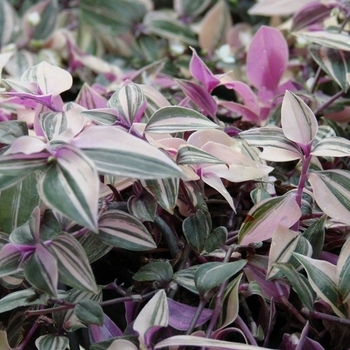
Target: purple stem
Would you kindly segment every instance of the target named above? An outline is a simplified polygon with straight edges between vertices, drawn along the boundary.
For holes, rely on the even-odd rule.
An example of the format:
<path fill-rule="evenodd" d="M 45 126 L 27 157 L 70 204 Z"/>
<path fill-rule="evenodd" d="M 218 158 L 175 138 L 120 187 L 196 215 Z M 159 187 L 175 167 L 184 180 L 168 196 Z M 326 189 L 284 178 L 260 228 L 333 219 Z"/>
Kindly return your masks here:
<path fill-rule="evenodd" d="M 39 325 L 39 323 L 35 322 L 30 330 L 27 334 L 22 342 L 16 349 L 17 350 L 22 350 L 26 349 L 27 344 L 31 339 L 31 338 L 37 329 Z"/>
<path fill-rule="evenodd" d="M 304 314 L 309 317 L 314 319 L 325 320 L 332 322 L 334 322 L 349 326 L 350 326 L 350 319 L 341 318 L 336 316 L 331 315 L 315 311 L 311 311 L 305 308 L 304 308 L 300 311 Z"/>
<path fill-rule="evenodd" d="M 247 339 L 250 343 L 252 345 L 258 346 L 258 345 L 252 333 L 246 324 L 240 316 L 238 315 L 235 321 L 238 326 L 242 331 L 245 335 Z"/>

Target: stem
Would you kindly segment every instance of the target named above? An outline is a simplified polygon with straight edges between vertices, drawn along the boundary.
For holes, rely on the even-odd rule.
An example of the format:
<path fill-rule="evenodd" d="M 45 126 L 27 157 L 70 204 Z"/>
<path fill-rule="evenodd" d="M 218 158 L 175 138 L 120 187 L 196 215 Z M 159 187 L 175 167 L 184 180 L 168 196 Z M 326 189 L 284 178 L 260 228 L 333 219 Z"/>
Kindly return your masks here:
<path fill-rule="evenodd" d="M 330 322 L 334 322 L 349 326 L 350 326 L 350 319 L 340 318 L 336 316 L 331 315 L 315 311 L 311 311 L 305 308 L 304 308 L 300 311 L 304 314 L 309 317 L 314 319 L 325 320 Z"/>
<path fill-rule="evenodd" d="M 236 323 L 245 335 L 247 339 L 250 343 L 252 345 L 258 346 L 258 345 L 252 333 L 241 317 L 238 315 L 235 321 Z"/>
<path fill-rule="evenodd" d="M 335 101 L 339 98 L 344 95 L 344 91 L 342 90 L 341 90 L 333 96 L 327 101 L 323 104 L 315 109 L 313 112 L 316 116 L 318 114 L 329 106 Z"/>
<path fill-rule="evenodd" d="M 38 323 L 34 323 L 32 327 L 25 337 L 21 344 L 16 348 L 16 350 L 20 350 L 25 349 L 27 344 L 31 339 L 31 338 L 37 329 L 39 325 Z"/>
<path fill-rule="evenodd" d="M 207 302 L 205 299 L 201 298 L 196 312 L 186 333 L 186 335 L 190 335 L 193 331 L 198 320 Z"/>

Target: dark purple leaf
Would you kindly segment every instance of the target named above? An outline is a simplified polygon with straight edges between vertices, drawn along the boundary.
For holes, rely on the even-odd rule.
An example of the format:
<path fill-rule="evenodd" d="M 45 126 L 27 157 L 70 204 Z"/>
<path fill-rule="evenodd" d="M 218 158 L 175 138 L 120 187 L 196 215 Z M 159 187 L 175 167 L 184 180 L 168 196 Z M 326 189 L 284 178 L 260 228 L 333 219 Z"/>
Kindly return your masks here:
<path fill-rule="evenodd" d="M 242 116 L 242 120 L 251 121 L 257 123 L 260 121 L 259 114 L 257 114 L 248 107 L 244 105 L 235 102 L 227 101 L 220 101 L 219 104 L 220 106 L 224 107 L 228 110 L 233 112 L 237 114 L 237 116 Z"/>
<path fill-rule="evenodd" d="M 105 314 L 104 313 L 103 323 L 102 327 L 95 324 L 89 324 L 89 333 L 91 342 L 94 343 L 103 341 L 116 337 L 121 336 L 124 334 L 123 333 L 115 323 Z"/>
<path fill-rule="evenodd" d="M 283 36 L 280 31 L 271 27 L 261 26 L 254 36 L 247 53 L 247 76 L 251 83 L 258 89 L 274 91 L 277 87 L 282 76 L 286 69 L 289 57 L 287 44 Z"/>
<path fill-rule="evenodd" d="M 168 298 L 169 314 L 169 325 L 177 330 L 186 331 L 189 327 L 194 316 L 197 310 L 197 307 L 189 306 L 175 301 L 172 299 Z M 195 327 L 198 327 L 205 323 L 211 316 L 213 311 L 209 309 L 204 309 L 199 317 Z"/>

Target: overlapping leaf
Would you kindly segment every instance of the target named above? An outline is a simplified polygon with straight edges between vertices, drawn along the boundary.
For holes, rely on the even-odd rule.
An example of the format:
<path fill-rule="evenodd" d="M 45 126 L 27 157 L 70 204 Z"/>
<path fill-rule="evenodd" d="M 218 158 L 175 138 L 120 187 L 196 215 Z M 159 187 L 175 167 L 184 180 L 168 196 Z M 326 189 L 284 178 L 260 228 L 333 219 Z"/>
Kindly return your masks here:
<path fill-rule="evenodd" d="M 36 339 L 35 344 L 38 349 L 39 350 L 49 350 L 53 349 L 58 350 L 64 350 L 68 348 L 69 344 L 69 338 L 65 336 L 59 336 L 48 334 L 39 337 Z"/>
<path fill-rule="evenodd" d="M 339 293 L 340 293 L 342 299 L 341 303 L 346 303 L 350 298 L 350 286 L 349 282 L 350 278 L 350 238 L 348 238 L 343 246 L 341 250 L 337 264 L 337 272 Z"/>

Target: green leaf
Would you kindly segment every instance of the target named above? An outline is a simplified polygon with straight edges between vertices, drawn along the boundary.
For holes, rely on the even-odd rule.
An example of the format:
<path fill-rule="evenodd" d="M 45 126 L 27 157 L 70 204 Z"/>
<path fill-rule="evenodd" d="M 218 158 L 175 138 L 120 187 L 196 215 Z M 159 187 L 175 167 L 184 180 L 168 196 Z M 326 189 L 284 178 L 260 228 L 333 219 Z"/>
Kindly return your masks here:
<path fill-rule="evenodd" d="M 56 163 L 52 164 L 43 175 L 39 182 L 38 191 L 42 200 L 46 203 L 48 207 L 77 223 L 88 228 L 97 233 L 97 211 L 99 192 L 99 180 L 97 171 L 92 161 L 81 151 L 75 147 L 67 144 L 60 147 L 56 150 Z"/>
<path fill-rule="evenodd" d="M 136 318 L 133 324 L 133 328 L 139 335 L 140 344 L 140 348 L 145 348 L 146 340 L 146 333 L 150 328 L 155 326 L 160 327 L 167 327 L 169 320 L 169 310 L 166 295 L 164 290 L 159 290 L 147 303 L 143 308 Z"/>
<path fill-rule="evenodd" d="M 163 152 L 150 144 L 118 128 L 110 126 L 91 126 L 82 131 L 79 135 L 75 137 L 72 143 L 83 150 L 88 157 L 93 160 L 99 172 L 103 174 L 113 176 L 117 175 L 142 179 L 148 179 L 178 177 L 184 176 L 181 169 Z M 93 138 L 94 142 L 90 142 Z"/>
<path fill-rule="evenodd" d="M 173 214 L 177 201 L 178 197 L 179 185 L 179 178 L 166 178 L 168 179 L 145 180 L 141 180 L 141 183 L 146 190 L 153 196 L 161 207 L 171 214 Z"/>
<path fill-rule="evenodd" d="M 177 12 L 181 17 L 184 16 L 194 17 L 198 15 L 204 11 L 209 5 L 211 2 L 211 0 L 175 0 L 174 3 L 174 7 Z"/>
<path fill-rule="evenodd" d="M 212 224 L 210 214 L 205 210 L 197 210 L 196 213 L 186 218 L 183 222 L 182 228 L 186 239 L 190 245 L 197 253 L 201 253 L 203 251 L 205 243 L 207 237 L 211 231 Z"/>
<path fill-rule="evenodd" d="M 322 217 L 318 219 L 310 226 L 303 232 L 303 237 L 305 237 L 310 243 L 312 247 L 312 258 L 317 259 L 322 251 L 323 249 L 324 242 L 325 238 L 325 229 L 326 215 L 323 215 Z"/>
<path fill-rule="evenodd" d="M 346 303 L 350 298 L 350 285 L 349 280 L 350 282 L 350 236 L 344 244 L 339 255 L 337 266 L 338 288 L 342 299 L 340 303 Z"/>
<path fill-rule="evenodd" d="M 171 279 L 173 275 L 173 270 L 169 262 L 152 262 L 142 267 L 134 274 L 133 279 L 137 281 L 155 281 L 159 282 L 163 285 L 167 284 Z"/>
<path fill-rule="evenodd" d="M 346 224 L 350 224 L 350 172 L 343 170 L 339 170 L 338 169 L 325 171 L 315 172 L 310 174 L 308 179 L 312 187 L 314 198 L 317 204 L 325 214 L 336 220 Z"/>
<path fill-rule="evenodd" d="M 22 136 L 28 135 L 28 128 L 26 123 L 22 121 L 2 121 L 0 124 L 0 143 L 7 144 L 12 144 L 13 141 L 19 137 Z"/>
<path fill-rule="evenodd" d="M 185 107 L 175 106 L 167 106 L 159 109 L 153 114 L 147 124 L 145 129 L 145 133 L 172 133 L 189 131 L 209 129 L 216 129 L 221 127 L 214 123 L 206 117 L 200 113 L 194 110 Z"/>
<path fill-rule="evenodd" d="M 196 273 L 196 272 L 201 265 L 194 265 L 189 268 L 181 270 L 177 272 L 173 275 L 173 279 L 176 283 L 185 288 L 193 293 L 198 295 L 199 293 L 195 283 L 194 277 Z"/>
<path fill-rule="evenodd" d="M 284 135 L 290 140 L 298 144 L 303 145 L 307 145 L 313 140 L 317 133 L 318 127 L 317 119 L 312 111 L 308 105 L 299 97 L 293 93 L 287 90 L 284 97 L 282 104 L 281 113 L 281 123 Z"/>
<path fill-rule="evenodd" d="M 177 155 L 176 163 L 180 165 L 191 164 L 224 164 L 226 163 L 216 157 L 198 148 L 188 144 L 184 144 L 179 147 Z"/>
<path fill-rule="evenodd" d="M 6 276 L 11 275 L 21 270 L 22 260 L 22 252 L 19 247 L 13 244 L 7 244 L 1 249 L 0 254 L 0 278 Z"/>
<path fill-rule="evenodd" d="M 19 177 L 27 175 L 31 172 L 35 170 L 41 170 L 45 168 L 47 163 L 48 154 L 45 152 L 40 152 L 42 153 L 30 154 L 18 153 L 14 154 L 4 155 L 0 156 L 0 175 L 4 176 Z M 9 187 L 5 185 L 0 184 L 0 188 L 3 187 Z M 4 178 L 6 181 L 6 177 Z"/>
<path fill-rule="evenodd" d="M 263 241 L 271 238 L 274 231 L 279 224 L 289 228 L 300 218 L 301 213 L 300 209 L 295 200 L 295 193 L 289 192 L 284 195 L 279 197 L 268 198 L 253 206 L 249 211 L 239 231 L 239 240 L 240 244 L 248 244 Z"/>
<path fill-rule="evenodd" d="M 246 260 L 241 260 L 233 262 L 228 263 L 214 262 L 209 262 L 202 265 L 198 268 L 196 272 L 194 277 L 196 286 L 201 296 L 204 294 L 225 281 L 243 269 L 247 262 Z"/>
<path fill-rule="evenodd" d="M 146 192 L 139 196 L 131 196 L 128 200 L 128 209 L 131 215 L 135 216 L 135 217 L 143 222 L 148 221 L 153 222 L 157 212 L 157 202 L 154 197 L 150 194 Z"/>
<path fill-rule="evenodd" d="M 57 297 L 58 269 L 57 262 L 55 256 L 42 244 L 38 244 L 36 247 L 35 253 L 30 256 L 26 261 L 24 268 L 24 273 L 26 278 L 31 285 L 35 288 L 46 293 L 50 296 L 55 298 Z"/>
<path fill-rule="evenodd" d="M 244 140 L 251 146 L 256 147 L 263 147 L 263 152 L 260 157 L 267 160 L 278 161 L 288 161 L 300 159 L 302 157 L 302 153 L 298 146 L 284 135 L 282 128 L 272 127 L 264 127 L 260 128 L 254 128 L 240 133 L 239 136 Z"/>
<path fill-rule="evenodd" d="M 308 310 L 313 310 L 313 306 L 316 296 L 316 294 L 312 288 L 307 278 L 303 275 L 297 272 L 297 271 L 291 264 L 287 263 L 288 264 L 282 263 L 275 263 L 274 266 L 280 270 L 289 281 L 303 304 Z"/>
<path fill-rule="evenodd" d="M 347 77 L 348 72 L 350 67 L 349 63 L 350 59 L 350 51 L 344 51 L 315 44 L 309 45 L 309 51 L 311 55 L 316 62 L 328 76 L 332 78 L 340 87 L 346 93 L 349 87 L 349 83 Z"/>
<path fill-rule="evenodd" d="M 204 248 L 206 252 L 210 253 L 216 249 L 218 249 L 225 244 L 227 239 L 228 233 L 227 228 L 224 226 L 221 226 L 217 227 L 210 233 L 206 239 Z"/>
<path fill-rule="evenodd" d="M 336 315 L 342 318 L 347 318 L 347 309 L 345 305 L 339 304 L 341 298 L 338 292 L 337 286 L 335 282 L 336 276 L 336 266 L 333 265 L 326 261 L 316 260 L 302 255 L 297 253 L 292 254 L 298 259 L 305 269 L 307 273 L 309 282 L 311 286 L 320 298 L 329 304 Z"/>
<path fill-rule="evenodd" d="M 86 116 L 92 120 L 99 125 L 110 126 L 114 124 L 118 121 L 118 116 L 116 111 L 110 108 L 100 108 L 96 109 L 92 109 L 85 111 L 81 112 L 82 116 Z"/>
<path fill-rule="evenodd" d="M 74 311 L 76 315 L 82 323 L 87 324 L 96 324 L 102 326 L 103 324 L 103 312 L 102 308 L 97 302 L 87 299 L 78 302 L 74 309 Z"/>
<path fill-rule="evenodd" d="M 157 247 L 151 235 L 143 224 L 136 218 L 129 214 L 119 210 L 108 210 L 101 215 L 99 221 L 99 236 L 103 242 L 112 246 L 135 251 L 141 251 L 154 249 Z"/>
<path fill-rule="evenodd" d="M 58 336 L 50 334 L 49 334 L 38 337 L 37 340 L 36 338 L 35 344 L 38 349 L 39 350 L 53 350 L 51 349 L 60 350 L 66 350 L 69 346 L 69 338 L 65 336 Z"/>
<path fill-rule="evenodd" d="M 12 7 L 7 0 L 3 0 L 0 4 L 0 46 L 3 47 L 14 39 L 17 32 L 18 32 L 19 20 L 17 15 L 15 11 Z"/>
<path fill-rule="evenodd" d="M 350 141 L 344 138 L 340 137 L 328 137 L 323 139 L 316 144 L 313 148 L 311 154 L 315 156 L 328 157 L 346 157 L 350 155 Z"/>

